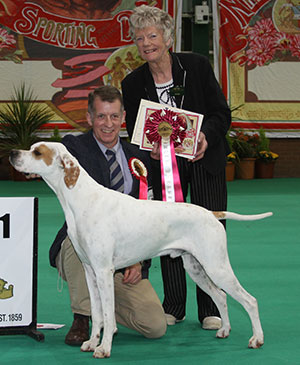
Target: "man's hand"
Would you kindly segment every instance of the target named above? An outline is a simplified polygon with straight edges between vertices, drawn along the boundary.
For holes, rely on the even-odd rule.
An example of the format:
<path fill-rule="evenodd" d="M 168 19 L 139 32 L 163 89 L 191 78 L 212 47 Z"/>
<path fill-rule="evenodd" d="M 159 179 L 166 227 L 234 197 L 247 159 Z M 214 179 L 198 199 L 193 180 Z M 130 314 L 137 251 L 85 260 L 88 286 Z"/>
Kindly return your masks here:
<path fill-rule="evenodd" d="M 127 267 L 124 274 L 123 281 L 124 284 L 135 284 L 139 283 L 142 278 L 142 276 L 141 271 L 142 267 L 140 263 L 137 263 L 137 264 Z"/>
<path fill-rule="evenodd" d="M 202 132 L 200 132 L 199 137 L 199 139 L 197 147 L 197 151 L 195 156 L 194 159 L 193 159 L 189 161 L 194 162 L 199 160 L 203 158 L 206 150 L 207 150 L 208 146 L 208 144 L 206 140 L 205 134 Z"/>

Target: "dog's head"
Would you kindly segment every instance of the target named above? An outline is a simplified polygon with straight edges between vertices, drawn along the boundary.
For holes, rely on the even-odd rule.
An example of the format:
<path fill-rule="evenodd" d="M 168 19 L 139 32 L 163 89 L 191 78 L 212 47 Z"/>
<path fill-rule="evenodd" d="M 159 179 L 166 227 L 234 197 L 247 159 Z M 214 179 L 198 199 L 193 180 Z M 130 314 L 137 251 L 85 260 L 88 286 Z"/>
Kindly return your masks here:
<path fill-rule="evenodd" d="M 48 182 L 55 182 L 55 179 L 59 181 L 59 176 L 62 175 L 66 186 L 71 189 L 76 185 L 80 172 L 78 161 L 71 155 L 62 143 L 50 142 L 38 142 L 31 146 L 30 150 L 12 150 L 9 159 L 15 169 L 21 172 L 32 174 L 37 174 L 43 177 Z"/>

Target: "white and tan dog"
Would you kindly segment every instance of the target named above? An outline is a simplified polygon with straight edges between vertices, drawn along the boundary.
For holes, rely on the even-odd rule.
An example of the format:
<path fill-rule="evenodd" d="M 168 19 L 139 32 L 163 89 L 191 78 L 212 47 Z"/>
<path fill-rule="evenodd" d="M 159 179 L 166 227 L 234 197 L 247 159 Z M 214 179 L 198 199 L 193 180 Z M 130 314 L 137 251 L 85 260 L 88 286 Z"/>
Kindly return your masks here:
<path fill-rule="evenodd" d="M 256 299 L 243 289 L 234 274 L 228 258 L 225 229 L 218 219 L 252 220 L 261 219 L 272 215 L 272 213 L 244 216 L 229 212 L 211 212 L 201 207 L 189 204 L 138 200 L 103 187 L 93 180 L 61 143 L 40 142 L 33 145 L 29 151 L 15 150 L 11 152 L 10 162 L 20 172 L 40 174 L 57 195 L 64 211 L 68 229 L 68 234 L 84 267 L 91 299 L 92 330 L 90 339 L 82 344 L 81 351 L 94 351 L 94 357 L 101 358 L 110 356 L 113 335 L 116 330 L 114 311 L 114 290 L 113 275 L 115 270 L 129 266 L 145 259 L 169 254 L 173 257 L 181 256 L 186 270 L 194 281 L 211 296 L 220 311 L 222 326 L 217 332 L 217 337 L 222 338 L 229 336 L 230 329 L 225 292 L 238 301 L 248 313 L 252 322 L 253 334 L 249 341 L 249 347 L 257 348 L 263 345 L 263 332 L 261 327 Z M 99 346 L 100 331 L 103 327 L 103 338 Z"/>

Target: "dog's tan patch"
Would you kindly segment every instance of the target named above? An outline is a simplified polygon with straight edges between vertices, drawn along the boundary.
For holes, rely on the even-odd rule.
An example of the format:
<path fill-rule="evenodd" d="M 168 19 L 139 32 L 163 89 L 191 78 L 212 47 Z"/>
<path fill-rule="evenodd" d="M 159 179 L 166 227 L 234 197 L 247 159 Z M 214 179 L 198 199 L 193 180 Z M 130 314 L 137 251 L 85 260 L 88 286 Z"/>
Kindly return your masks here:
<path fill-rule="evenodd" d="M 41 144 L 32 151 L 32 154 L 35 159 L 40 160 L 42 159 L 48 167 L 49 166 L 51 165 L 53 161 L 53 157 L 54 153 L 50 148 L 43 144 Z"/>
<path fill-rule="evenodd" d="M 212 212 L 217 219 L 225 219 L 225 213 L 221 211 L 216 211 L 218 212 Z"/>
<path fill-rule="evenodd" d="M 78 166 L 76 166 L 72 160 L 68 160 L 67 162 L 67 164 L 65 160 L 62 161 L 64 168 L 65 175 L 64 179 L 66 186 L 70 189 L 71 189 L 75 186 L 77 181 L 80 174 L 80 170 Z"/>

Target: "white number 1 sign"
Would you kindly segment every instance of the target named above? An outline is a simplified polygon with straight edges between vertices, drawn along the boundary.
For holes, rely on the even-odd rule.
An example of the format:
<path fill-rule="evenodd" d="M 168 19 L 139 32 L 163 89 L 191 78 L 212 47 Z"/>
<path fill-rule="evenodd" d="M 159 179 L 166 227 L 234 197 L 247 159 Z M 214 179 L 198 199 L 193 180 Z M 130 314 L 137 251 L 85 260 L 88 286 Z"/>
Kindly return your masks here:
<path fill-rule="evenodd" d="M 2 255 L 0 269 L 0 334 L 11 334 L 22 333 L 30 335 L 40 341 L 44 338 L 43 334 L 36 331 L 37 270 L 37 219 L 38 199 L 33 197 L 15 197 L 13 198 L 0 198 L 0 248 Z"/>

